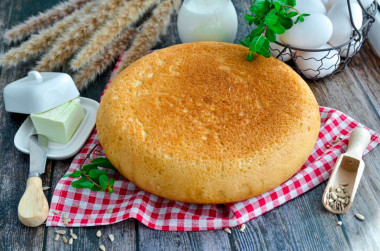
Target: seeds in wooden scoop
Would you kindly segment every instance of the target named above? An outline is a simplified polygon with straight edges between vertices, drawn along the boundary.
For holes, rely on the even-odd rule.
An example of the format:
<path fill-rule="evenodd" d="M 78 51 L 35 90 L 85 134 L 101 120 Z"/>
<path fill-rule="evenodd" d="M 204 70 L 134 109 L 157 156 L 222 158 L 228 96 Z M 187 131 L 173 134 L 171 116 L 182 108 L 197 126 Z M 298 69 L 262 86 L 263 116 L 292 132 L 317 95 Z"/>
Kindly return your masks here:
<path fill-rule="evenodd" d="M 350 200 L 350 196 L 349 195 L 346 191 L 346 186 L 348 185 L 347 181 L 342 183 L 334 186 L 329 187 L 328 191 L 326 195 L 326 199 L 329 206 L 334 210 L 343 211 L 348 204 Z"/>
<path fill-rule="evenodd" d="M 97 237 L 100 238 L 102 234 L 100 230 L 98 230 L 96 234 Z"/>
<path fill-rule="evenodd" d="M 230 228 L 224 228 L 224 231 L 228 233 L 229 234 L 231 234 L 232 233 Z"/>
<path fill-rule="evenodd" d="M 359 214 L 355 214 L 355 217 L 362 221 L 366 220 L 365 219 L 365 217 L 363 215 Z"/>

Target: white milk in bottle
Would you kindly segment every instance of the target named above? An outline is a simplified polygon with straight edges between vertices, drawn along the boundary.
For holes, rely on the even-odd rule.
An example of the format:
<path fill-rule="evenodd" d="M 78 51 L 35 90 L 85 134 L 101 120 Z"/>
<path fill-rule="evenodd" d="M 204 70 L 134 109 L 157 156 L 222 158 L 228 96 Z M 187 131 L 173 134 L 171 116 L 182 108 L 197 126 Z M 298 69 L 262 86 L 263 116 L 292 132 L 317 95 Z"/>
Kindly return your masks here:
<path fill-rule="evenodd" d="M 180 39 L 184 43 L 198 41 L 210 41 L 227 42 L 231 43 L 234 41 L 237 31 L 238 24 L 236 11 L 231 1 L 232 0 L 185 0 L 180 10 L 178 17 L 177 26 Z"/>

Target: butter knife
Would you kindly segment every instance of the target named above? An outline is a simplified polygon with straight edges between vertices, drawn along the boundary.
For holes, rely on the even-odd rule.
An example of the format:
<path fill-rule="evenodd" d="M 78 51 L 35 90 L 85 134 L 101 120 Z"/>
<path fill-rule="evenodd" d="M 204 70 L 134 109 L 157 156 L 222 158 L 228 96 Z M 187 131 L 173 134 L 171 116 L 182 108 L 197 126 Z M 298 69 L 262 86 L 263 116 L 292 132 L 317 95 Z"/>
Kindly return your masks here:
<path fill-rule="evenodd" d="M 27 182 L 26 189 L 19 203 L 18 208 L 18 216 L 20 221 L 25 225 L 31 227 L 35 227 L 40 225 L 45 222 L 48 215 L 49 207 L 47 200 L 43 192 L 42 187 L 42 182 L 40 175 L 44 173 L 46 164 L 48 141 L 47 137 L 43 135 L 39 134 L 34 134 L 29 137 L 30 163 L 30 167 L 29 174 Z"/>

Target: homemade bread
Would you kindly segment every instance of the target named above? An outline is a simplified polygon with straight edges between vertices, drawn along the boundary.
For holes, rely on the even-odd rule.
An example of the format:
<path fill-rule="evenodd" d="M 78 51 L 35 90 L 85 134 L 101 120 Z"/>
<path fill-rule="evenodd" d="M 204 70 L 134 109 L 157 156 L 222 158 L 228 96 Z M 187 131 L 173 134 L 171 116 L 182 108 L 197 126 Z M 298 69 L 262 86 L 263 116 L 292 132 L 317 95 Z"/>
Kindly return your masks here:
<path fill-rule="evenodd" d="M 147 55 L 133 63 L 113 80 L 103 97 L 97 115 L 97 131 L 100 142 L 112 164 L 128 179 L 142 189 L 171 200 L 193 203 L 228 203 L 244 200 L 267 191 L 281 184 L 295 174 L 305 162 L 313 149 L 319 131 L 320 119 L 318 105 L 313 94 L 303 79 L 287 65 L 277 59 L 258 56 L 251 62 L 246 60 L 247 48 L 239 45 L 213 42 L 198 42 L 172 46 Z"/>

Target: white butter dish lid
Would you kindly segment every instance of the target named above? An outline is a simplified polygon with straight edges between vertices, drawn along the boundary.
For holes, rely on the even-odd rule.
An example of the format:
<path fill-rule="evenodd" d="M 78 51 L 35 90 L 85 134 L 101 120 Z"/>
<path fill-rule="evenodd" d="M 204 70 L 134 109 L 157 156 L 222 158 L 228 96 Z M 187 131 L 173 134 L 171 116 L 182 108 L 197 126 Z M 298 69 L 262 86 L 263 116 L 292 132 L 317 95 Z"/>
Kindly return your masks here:
<path fill-rule="evenodd" d="M 69 75 L 65 73 L 46 72 L 30 71 L 27 77 L 20 79 L 9 84 L 5 87 L 3 93 L 4 97 L 5 109 L 7 112 L 11 112 L 27 114 L 38 113 L 46 111 L 71 100 L 79 96 L 79 92 L 73 80 Z"/>

